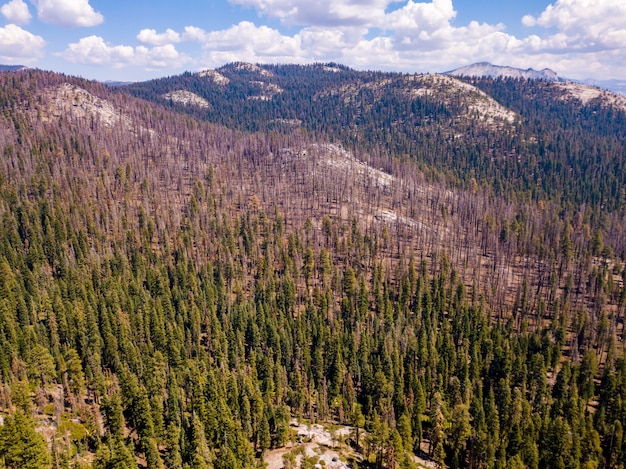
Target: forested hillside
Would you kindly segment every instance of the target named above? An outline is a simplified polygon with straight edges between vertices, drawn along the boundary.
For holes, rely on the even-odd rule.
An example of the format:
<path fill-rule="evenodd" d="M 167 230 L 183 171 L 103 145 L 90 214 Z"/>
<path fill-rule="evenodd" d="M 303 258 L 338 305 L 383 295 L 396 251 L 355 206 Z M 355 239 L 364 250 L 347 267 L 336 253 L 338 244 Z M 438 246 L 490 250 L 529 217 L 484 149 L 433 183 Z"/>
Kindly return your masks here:
<path fill-rule="evenodd" d="M 583 204 L 592 211 L 595 224 L 600 218 L 616 211 L 624 216 L 626 169 L 623 156 L 626 152 L 626 98 L 583 86 L 597 98 L 588 100 L 575 95 L 562 83 L 534 80 L 474 78 L 463 81 L 444 75 L 409 75 L 396 73 L 360 72 L 332 64 L 260 66 L 237 63 L 224 66 L 218 70 L 167 78 L 133 85 L 126 88 L 129 93 L 163 103 L 206 120 L 245 130 L 279 131 L 296 128 L 338 142 L 358 154 L 363 152 L 413 160 L 427 174 L 444 175 L 449 182 L 468 189 L 477 182 L 499 197 L 524 201 L 548 200 L 571 212 Z M 165 98 L 166 94 L 175 90 L 187 90 L 206 100 L 207 106 L 200 107 Z M 624 250 L 623 237 L 624 225 L 610 235 L 620 254 Z"/>
<path fill-rule="evenodd" d="M 219 74 L 189 75 L 122 89 L 46 72 L 27 70 L 0 74 L 0 417 L 0 467 L 189 468 L 259 468 L 271 450 L 298 444 L 290 421 L 353 426 L 345 445 L 352 467 L 417 467 L 416 454 L 442 467 L 617 468 L 626 464 L 626 360 L 623 353 L 624 284 L 623 111 L 597 103 L 585 106 L 540 91 L 546 84 L 527 82 L 482 82 L 469 89 L 447 79 L 356 72 L 335 66 L 311 66 L 312 80 L 300 81 L 299 67 L 232 66 Z M 128 93 L 154 98 L 183 88 L 203 98 L 209 106 L 144 101 Z M 542 98 L 518 104 L 515 94 L 539 93 Z M 386 91 L 400 81 L 405 87 L 394 101 Z M 532 173 L 554 182 L 543 186 L 528 179 Z M 249 74 L 266 85 L 235 78 Z M 303 468 L 318 461 L 301 457 Z M 202 79 L 212 87 L 191 88 Z M 273 87 L 257 77 L 274 78 Z"/>

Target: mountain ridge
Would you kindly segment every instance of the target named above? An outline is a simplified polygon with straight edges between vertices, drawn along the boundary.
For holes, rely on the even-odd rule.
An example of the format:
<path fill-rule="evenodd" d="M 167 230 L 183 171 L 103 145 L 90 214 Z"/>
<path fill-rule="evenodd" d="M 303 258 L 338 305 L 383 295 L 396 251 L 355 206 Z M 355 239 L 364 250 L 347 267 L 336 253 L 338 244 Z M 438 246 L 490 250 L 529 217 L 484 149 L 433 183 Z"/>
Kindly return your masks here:
<path fill-rule="evenodd" d="M 556 72 L 548 68 L 540 70 L 535 70 L 532 68 L 524 69 L 508 66 L 495 65 L 488 62 L 480 62 L 460 67 L 443 73 L 454 76 L 467 78 L 476 77 L 505 78 L 509 78 L 526 79 L 565 82 L 570 82 L 592 86 L 604 89 L 619 94 L 626 94 L 626 81 L 614 79 L 608 80 L 590 78 L 582 80 L 567 78 L 558 76 Z"/>
<path fill-rule="evenodd" d="M 522 69 L 509 66 L 505 66 L 495 65 L 488 62 L 479 62 L 469 65 L 460 67 L 450 71 L 444 72 L 444 74 L 460 77 L 477 77 L 502 78 L 508 78 L 529 79 L 551 81 L 561 81 L 555 71 L 548 68 L 539 71 L 532 68 Z"/>
<path fill-rule="evenodd" d="M 581 81 L 581 83 L 602 88 L 619 94 L 626 95 L 626 80 L 622 80 L 614 79 L 607 80 L 595 79 L 590 78 Z"/>
<path fill-rule="evenodd" d="M 0 71 L 17 71 L 27 69 L 27 67 L 22 65 L 8 65 L 0 64 Z"/>
<path fill-rule="evenodd" d="M 552 140 L 567 129 L 571 120 L 582 114 L 586 123 L 580 134 L 593 141 L 592 129 L 596 129 L 610 140 L 624 133 L 618 122 L 609 122 L 611 109 L 626 110 L 622 97 L 593 87 L 575 86 L 566 82 L 539 80 L 524 81 L 512 78 L 500 81 L 490 78 L 461 78 L 438 74 L 403 74 L 388 72 L 363 72 L 332 64 L 292 65 L 258 65 L 235 63 L 226 65 L 212 72 L 188 73 L 179 76 L 133 84 L 124 88 L 124 92 L 159 103 L 167 103 L 177 110 L 208 121 L 247 131 L 292 131 L 297 128 L 328 138 L 339 139 L 345 148 L 372 151 L 394 157 L 409 155 L 459 181 L 467 181 L 469 173 L 477 171 L 476 162 L 470 163 L 476 145 L 489 149 L 506 134 L 516 142 L 491 149 L 493 162 L 480 169 L 475 176 L 478 181 L 492 180 L 493 172 L 505 171 L 500 166 L 513 166 L 513 157 L 533 160 L 532 178 L 506 179 L 508 184 L 523 184 L 530 191 L 530 179 L 538 180 L 547 194 L 562 191 L 580 202 L 582 193 L 572 191 L 572 185 L 563 182 L 570 177 L 565 174 L 553 178 L 554 166 L 547 171 L 541 168 L 546 155 L 536 144 L 536 133 L 553 133 Z M 168 93 L 189 91 L 210 104 L 204 109 L 163 99 Z M 623 196 L 612 190 L 613 198 L 606 199 L 611 206 L 620 205 Z M 438 156 L 420 148 L 442 148 Z M 540 104 L 541 120 L 535 117 L 535 104 Z M 481 158 L 487 158 L 485 150 L 480 149 Z M 593 114 L 597 105 L 602 112 Z M 520 171 L 527 175 L 529 167 Z M 555 104 L 550 111 L 547 103 Z"/>

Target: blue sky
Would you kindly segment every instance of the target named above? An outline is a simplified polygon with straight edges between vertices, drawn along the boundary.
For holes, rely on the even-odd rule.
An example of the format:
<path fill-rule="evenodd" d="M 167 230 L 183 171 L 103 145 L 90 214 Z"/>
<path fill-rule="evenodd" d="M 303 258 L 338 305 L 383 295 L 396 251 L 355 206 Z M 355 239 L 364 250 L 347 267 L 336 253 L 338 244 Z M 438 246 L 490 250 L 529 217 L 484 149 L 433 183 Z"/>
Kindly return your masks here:
<path fill-rule="evenodd" d="M 561 76 L 573 78 L 626 79 L 626 2 L 619 0 L 528 0 L 522 2 L 510 0 L 182 0 L 0 0 L 0 64 L 22 64 L 102 80 L 141 80 L 220 66 L 233 61 L 284 63 L 339 62 L 358 69 L 391 70 L 406 72 L 439 72 L 480 61 L 526 68 L 551 68 Z"/>

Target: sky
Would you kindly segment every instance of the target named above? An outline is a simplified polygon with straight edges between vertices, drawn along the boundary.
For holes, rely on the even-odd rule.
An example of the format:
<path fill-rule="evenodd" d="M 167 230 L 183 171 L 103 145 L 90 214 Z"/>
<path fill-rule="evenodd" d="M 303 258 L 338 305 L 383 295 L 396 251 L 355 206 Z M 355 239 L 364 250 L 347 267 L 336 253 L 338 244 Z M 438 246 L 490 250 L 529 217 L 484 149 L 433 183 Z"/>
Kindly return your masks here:
<path fill-rule="evenodd" d="M 413 73 L 440 72 L 481 61 L 523 68 L 552 68 L 559 76 L 576 79 L 626 79 L 626 1 L 620 0 L 492 0 L 175 0 L 0 0 L 0 63 L 25 65 L 99 80 L 136 81 L 219 67 L 229 62 L 284 63 L 336 62 L 361 70 L 381 70 Z"/>

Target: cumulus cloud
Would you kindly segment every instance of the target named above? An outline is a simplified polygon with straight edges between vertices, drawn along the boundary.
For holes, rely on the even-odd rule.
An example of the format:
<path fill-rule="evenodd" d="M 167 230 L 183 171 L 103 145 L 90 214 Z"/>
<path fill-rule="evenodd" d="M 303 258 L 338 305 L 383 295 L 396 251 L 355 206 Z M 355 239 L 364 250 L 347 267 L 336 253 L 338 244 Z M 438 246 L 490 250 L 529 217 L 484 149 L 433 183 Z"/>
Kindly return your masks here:
<path fill-rule="evenodd" d="M 29 64 L 42 57 L 44 52 L 45 42 L 43 38 L 29 32 L 14 24 L 10 24 L 0 28 L 0 62 L 12 64 Z"/>
<path fill-rule="evenodd" d="M 113 46 L 106 43 L 102 37 L 94 35 L 80 39 L 78 43 L 71 43 L 63 54 L 64 58 L 72 63 L 76 63 L 98 65 L 110 65 L 114 67 L 119 67 L 130 64 L 134 56 L 134 48 L 130 46 L 122 46 L 124 45 Z"/>
<path fill-rule="evenodd" d="M 452 19 L 456 16 L 456 12 L 453 7 L 451 0 L 434 0 L 430 3 L 417 3 L 410 1 L 403 7 L 386 15 L 384 22 L 388 28 L 398 31 L 414 30 L 433 31 L 448 27 Z"/>
<path fill-rule="evenodd" d="M 89 3 L 89 0 L 31 0 L 31 2 L 36 7 L 39 19 L 46 23 L 67 27 L 90 27 L 98 25 L 104 21 L 104 16 L 100 13 L 95 11 Z"/>
<path fill-rule="evenodd" d="M 26 3 L 22 0 L 12 0 L 5 4 L 0 7 L 0 12 L 8 21 L 12 23 L 22 25 L 27 24 L 31 21 L 32 16 Z"/>
<path fill-rule="evenodd" d="M 307 25 L 292 35 L 284 35 L 278 30 L 248 22 L 242 22 L 226 30 L 208 32 L 196 27 L 186 27 L 181 40 L 200 42 L 206 51 L 203 66 L 217 66 L 229 61 L 242 60 L 258 62 L 289 62 L 338 61 L 354 67 L 410 71 L 426 69 L 436 71 L 467 63 L 469 59 L 485 60 L 498 51 L 505 57 L 513 47 L 519 47 L 519 41 L 504 32 L 504 26 L 472 22 L 468 25 L 459 27 L 453 25 L 456 14 L 451 0 L 433 0 L 429 2 L 393 2 L 389 0 L 324 0 L 320 2 L 294 2 L 290 0 L 231 0 L 231 2 L 254 7 L 265 14 L 271 14 L 285 21 L 301 22 Z M 387 11 L 392 3 L 404 3 L 391 10 Z"/>
<path fill-rule="evenodd" d="M 434 0 L 430 3 L 417 3 L 410 1 L 403 7 L 386 15 L 384 23 L 386 29 L 392 31 L 390 38 L 398 51 L 405 51 L 410 55 L 426 53 L 433 51 L 444 52 L 440 59 L 458 52 L 460 47 L 467 53 L 475 56 L 477 52 L 486 47 L 499 50 L 506 35 L 502 33 L 504 26 L 500 24 L 492 25 L 473 21 L 466 26 L 453 26 L 453 21 L 456 16 L 451 0 Z"/>
<path fill-rule="evenodd" d="M 345 54 L 352 54 L 364 40 L 364 36 L 368 33 L 368 28 L 350 27 L 338 27 L 334 28 L 320 27 L 310 27 L 302 30 L 298 35 L 299 39 L 306 54 L 316 61 L 342 61 L 351 65 L 356 65 Z M 369 56 L 370 60 L 373 56 Z"/>
<path fill-rule="evenodd" d="M 168 28 L 164 33 L 158 34 L 155 29 L 142 29 L 137 36 L 137 39 L 144 44 L 147 44 L 155 46 L 161 46 L 169 44 L 177 43 L 181 41 L 181 37 L 179 33 L 173 30 Z"/>
<path fill-rule="evenodd" d="M 278 29 L 245 20 L 220 31 L 208 31 L 196 26 L 187 26 L 182 31 L 143 29 L 136 36 L 141 45 L 137 47 L 109 45 L 99 36 L 91 36 L 69 46 L 63 55 L 71 61 L 119 67 L 138 65 L 154 68 L 179 66 L 192 63 L 196 67 L 217 67 L 229 61 L 310 63 L 316 61 L 336 61 L 360 68 L 406 71 L 440 71 L 479 61 L 523 67 L 552 68 L 564 77 L 583 78 L 580 71 L 616 77 L 626 74 L 626 66 L 622 58 L 626 53 L 626 4 L 621 0 L 557 0 L 538 15 L 523 17 L 523 25 L 536 28 L 526 37 L 509 33 L 504 25 L 472 21 L 466 24 L 459 24 L 453 0 L 294 0 L 228 0 L 233 4 L 254 8 L 262 16 L 270 16 L 293 27 L 296 31 L 286 35 Z M 199 45 L 203 51 L 201 60 L 193 61 L 173 45 L 185 42 L 184 50 L 190 50 Z M 68 5 L 71 0 L 30 0 L 37 6 L 41 17 L 43 4 Z M 74 0 L 73 5 L 81 5 L 94 13 L 87 0 Z M 25 0 L 10 0 L 16 4 Z"/>
<path fill-rule="evenodd" d="M 557 0 L 556 4 L 550 4 L 537 18 L 530 15 L 523 16 L 522 22 L 528 26 L 539 25 L 545 27 L 556 27 L 563 31 L 578 30 L 582 27 L 587 34 L 597 34 L 606 29 L 624 28 L 624 18 L 626 14 L 626 4 L 620 0 Z"/>
<path fill-rule="evenodd" d="M 243 21 L 225 30 L 208 32 L 196 27 L 187 27 L 181 38 L 187 41 L 195 41 L 200 43 L 205 51 L 203 67 L 218 66 L 224 63 L 234 61 L 265 62 L 304 62 L 308 61 L 302 49 L 300 35 L 288 36 L 281 34 L 278 30 L 265 26 L 257 26 L 247 21 Z"/>
<path fill-rule="evenodd" d="M 476 21 L 463 25 L 457 24 L 453 0 L 320 0 L 316 2 L 287 0 L 229 0 L 233 4 L 254 8 L 260 15 L 277 18 L 285 24 L 304 26 L 298 33 L 282 41 L 299 41 L 301 48 L 294 60 L 339 60 L 352 66 L 401 70 L 442 70 L 481 60 L 527 67 L 550 67 L 565 75 L 574 76 L 585 70 L 613 70 L 611 76 L 620 76 L 626 67 L 618 57 L 626 55 L 626 3 L 622 0 L 557 0 L 537 16 L 525 16 L 521 23 L 530 27 L 546 28 L 544 33 L 518 37 L 506 32 L 506 25 L 481 23 Z M 233 43 L 230 56 L 236 56 L 237 43 Z M 228 43 L 228 34 L 223 40 Z"/>
<path fill-rule="evenodd" d="M 182 41 L 192 41 L 201 43 L 205 40 L 207 36 L 207 32 L 201 28 L 193 26 L 186 26 L 182 35 L 181 38 Z"/>
<path fill-rule="evenodd" d="M 539 49 L 568 52 L 575 50 L 590 52 L 623 48 L 626 42 L 626 4 L 621 0 L 557 0 L 555 4 L 551 4 L 537 17 L 529 15 L 522 17 L 522 23 L 527 26 L 538 26 L 546 28 L 556 28 L 557 32 L 547 36 L 537 45 Z"/>
<path fill-rule="evenodd" d="M 307 1 L 279 0 L 230 0 L 231 3 L 254 8 L 264 15 L 275 17 L 286 23 L 314 26 L 333 26 L 342 25 L 347 26 L 370 25 L 378 21 L 385 14 L 385 10 L 390 4 L 398 2 L 398 0 L 329 0 Z"/>
<path fill-rule="evenodd" d="M 285 0 L 229 0 L 233 3 L 254 8 L 262 14 L 278 18 L 285 23 L 305 25 L 302 29 L 292 36 L 285 36 L 273 29 L 271 43 L 282 46 L 282 56 L 290 51 L 284 45 L 290 44 L 293 54 L 288 61 L 304 62 L 333 60 L 357 67 L 411 71 L 417 69 L 440 70 L 473 60 L 486 60 L 490 54 L 500 52 L 506 57 L 512 47 L 518 47 L 520 41 L 504 32 L 504 26 L 473 22 L 464 26 L 454 26 L 456 15 L 452 0 L 435 0 L 423 2 L 399 0 L 321 0 L 317 2 Z M 199 34 L 190 28 L 182 37 L 194 36 L 199 42 L 207 43 L 207 37 L 212 39 L 207 49 L 212 60 L 226 56 L 236 60 L 237 53 L 263 61 L 267 61 L 263 39 L 271 35 L 261 27 L 241 23 L 229 30 Z"/>
<path fill-rule="evenodd" d="M 265 26 L 256 27 L 253 23 L 247 21 L 243 21 L 238 24 L 224 31 L 214 32 L 207 33 L 204 38 L 204 47 L 210 49 L 225 49 L 232 48 L 254 50 L 256 53 L 268 56 L 298 56 L 301 52 L 298 36 L 292 37 L 282 35 L 279 31 Z"/>
<path fill-rule="evenodd" d="M 113 45 L 106 43 L 102 37 L 93 35 L 81 39 L 76 43 L 69 44 L 68 48 L 61 54 L 68 62 L 92 65 L 110 66 L 116 68 L 121 68 L 129 66 L 140 66 L 152 69 L 169 67 L 176 68 L 188 61 L 188 57 L 178 52 L 173 44 L 168 44 L 150 48 L 143 46 L 134 47 L 125 45 Z"/>
<path fill-rule="evenodd" d="M 173 44 L 165 44 L 150 49 L 144 46 L 140 46 L 135 49 L 135 59 L 139 64 L 143 64 L 149 69 L 172 67 L 179 67 L 189 60 L 185 55 L 179 53 Z"/>

